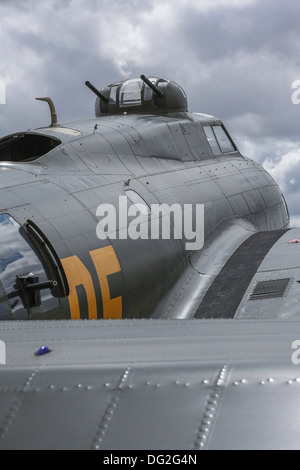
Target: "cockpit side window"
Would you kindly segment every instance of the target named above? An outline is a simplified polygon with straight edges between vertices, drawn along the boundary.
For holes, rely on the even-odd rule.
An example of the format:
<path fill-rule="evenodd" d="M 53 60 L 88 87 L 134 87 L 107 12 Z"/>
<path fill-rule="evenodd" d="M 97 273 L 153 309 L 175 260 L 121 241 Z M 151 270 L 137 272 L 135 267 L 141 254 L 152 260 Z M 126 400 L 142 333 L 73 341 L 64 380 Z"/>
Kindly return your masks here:
<path fill-rule="evenodd" d="M 220 148 L 215 135 L 211 126 L 203 126 L 208 142 L 214 155 L 219 155 L 221 152 Z"/>
<path fill-rule="evenodd" d="M 236 150 L 233 144 L 230 140 L 223 127 L 221 126 L 213 126 L 213 129 L 215 133 L 218 143 L 221 149 L 222 153 L 233 152 Z"/>
<path fill-rule="evenodd" d="M 210 125 L 204 125 L 203 128 L 205 132 L 206 136 L 214 155 L 219 155 L 223 153 L 235 152 L 237 150 L 224 128 L 220 125 L 208 126 Z"/>

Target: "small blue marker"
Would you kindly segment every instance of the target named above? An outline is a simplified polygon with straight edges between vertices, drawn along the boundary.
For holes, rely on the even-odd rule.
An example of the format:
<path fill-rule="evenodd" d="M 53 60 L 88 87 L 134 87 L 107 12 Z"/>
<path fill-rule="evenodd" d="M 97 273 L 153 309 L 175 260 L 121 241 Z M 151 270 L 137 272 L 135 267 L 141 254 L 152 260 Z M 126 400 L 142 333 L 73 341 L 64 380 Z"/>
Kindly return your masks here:
<path fill-rule="evenodd" d="M 39 350 L 35 352 L 36 357 L 37 356 L 41 356 L 49 353 L 53 350 L 50 349 L 46 346 L 41 346 Z"/>

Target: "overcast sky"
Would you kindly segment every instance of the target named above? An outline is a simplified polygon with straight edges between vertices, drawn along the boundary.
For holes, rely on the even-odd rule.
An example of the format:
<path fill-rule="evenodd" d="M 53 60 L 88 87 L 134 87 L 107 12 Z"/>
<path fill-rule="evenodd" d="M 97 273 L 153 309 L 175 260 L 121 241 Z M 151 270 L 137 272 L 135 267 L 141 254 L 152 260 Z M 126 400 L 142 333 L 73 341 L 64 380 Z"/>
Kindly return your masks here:
<path fill-rule="evenodd" d="M 212 114 L 222 119 L 242 152 L 265 166 L 277 180 L 286 196 L 293 219 L 300 226 L 300 104 L 293 104 L 292 97 L 300 99 L 300 0 L 0 0 L 0 102 L 4 101 L 4 84 L 6 104 L 0 104 L 0 136 L 49 124 L 49 114 L 46 104 L 34 100 L 39 96 L 50 96 L 55 102 L 60 123 L 92 117 L 94 112 L 94 96 L 83 84 L 88 79 L 99 88 L 121 79 L 138 77 L 142 73 L 170 79 L 179 83 L 187 92 L 190 111 Z M 298 80 L 298 88 L 293 89 L 292 84 Z"/>

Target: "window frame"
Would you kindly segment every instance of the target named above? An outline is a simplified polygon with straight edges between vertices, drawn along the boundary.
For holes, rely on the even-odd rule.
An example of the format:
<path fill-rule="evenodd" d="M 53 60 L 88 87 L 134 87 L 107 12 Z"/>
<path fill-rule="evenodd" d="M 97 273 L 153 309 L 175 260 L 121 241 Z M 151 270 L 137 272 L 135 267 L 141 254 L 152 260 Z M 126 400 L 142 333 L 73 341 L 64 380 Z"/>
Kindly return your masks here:
<path fill-rule="evenodd" d="M 209 124 L 203 124 L 203 130 L 206 136 L 207 140 L 207 141 L 214 156 L 216 157 L 220 155 L 224 155 L 238 151 L 236 146 L 223 124 L 211 124 L 207 123 Z M 232 147 L 232 150 L 224 151 L 223 151 L 217 135 L 214 129 L 214 128 L 219 127 L 223 130 L 223 131 L 228 140 Z M 220 152 L 216 154 L 209 140 L 209 137 L 207 133 L 205 128 L 210 128 L 211 132 L 213 133 L 214 139 Z"/>

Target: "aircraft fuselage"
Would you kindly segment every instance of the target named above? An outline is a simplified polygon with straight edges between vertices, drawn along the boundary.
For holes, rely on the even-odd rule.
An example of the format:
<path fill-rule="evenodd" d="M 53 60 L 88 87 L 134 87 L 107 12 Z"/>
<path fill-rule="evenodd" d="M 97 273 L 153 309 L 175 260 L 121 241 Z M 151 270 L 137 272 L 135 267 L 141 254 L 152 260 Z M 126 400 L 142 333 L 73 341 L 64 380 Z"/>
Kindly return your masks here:
<path fill-rule="evenodd" d="M 289 219 L 284 199 L 278 186 L 271 177 L 259 164 L 241 156 L 220 120 L 205 115 L 182 113 L 155 116 L 151 115 L 124 115 L 110 116 L 12 135 L 0 141 L 0 193 L 0 229 L 2 234 L 1 253 L 1 301 L 0 319 L 81 318 L 119 318 L 150 317 L 155 307 L 166 295 L 194 253 L 186 248 L 186 240 L 172 236 L 168 239 L 133 239 L 116 236 L 101 241 L 96 234 L 98 225 L 97 208 L 106 204 L 113 206 L 119 219 L 120 199 L 127 195 L 129 204 L 134 205 L 139 201 L 147 207 L 149 220 L 151 215 L 151 205 L 204 205 L 204 246 L 199 252 L 199 256 L 205 255 L 206 248 L 222 229 L 236 223 L 247 223 L 252 231 L 279 229 L 288 226 Z M 219 154 L 210 138 L 211 129 L 225 136 L 223 143 L 219 141 Z M 39 288 L 38 283 L 50 281 L 54 284 Z M 171 225 L 175 217 L 171 214 Z"/>

